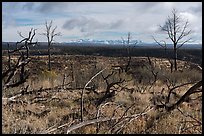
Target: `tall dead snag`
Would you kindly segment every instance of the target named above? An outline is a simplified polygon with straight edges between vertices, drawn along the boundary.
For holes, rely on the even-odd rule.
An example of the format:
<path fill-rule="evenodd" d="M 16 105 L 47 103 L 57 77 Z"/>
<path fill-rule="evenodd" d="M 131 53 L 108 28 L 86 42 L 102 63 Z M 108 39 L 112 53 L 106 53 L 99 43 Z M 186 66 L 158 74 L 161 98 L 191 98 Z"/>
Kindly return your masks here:
<path fill-rule="evenodd" d="M 188 30 L 189 24 L 188 20 L 183 23 L 183 19 L 181 17 L 175 9 L 172 10 L 172 14 L 171 18 L 169 15 L 164 25 L 162 26 L 160 26 L 161 31 L 167 33 L 168 37 L 172 42 L 173 44 L 174 58 L 174 68 L 176 72 L 177 70 L 177 50 L 185 44 L 185 43 L 190 42 L 190 41 L 192 38 L 187 37 L 191 34 L 192 30 Z"/>
<path fill-rule="evenodd" d="M 2 72 L 2 78 L 3 88 L 15 87 L 18 86 L 23 83 L 27 81 L 25 80 L 28 79 L 29 74 L 25 67 L 30 61 L 29 54 L 29 46 L 32 46 L 38 43 L 32 41 L 36 33 L 36 29 L 31 29 L 29 32 L 28 37 L 24 37 L 20 32 L 18 32 L 19 34 L 23 39 L 19 42 L 16 43 L 16 49 L 12 50 L 10 50 L 10 46 L 8 43 L 8 68 L 3 71 Z M 11 55 L 13 54 L 17 54 L 19 55 L 16 62 L 13 60 L 11 60 Z"/>
<path fill-rule="evenodd" d="M 55 31 L 57 28 L 57 26 L 55 26 L 52 30 L 52 21 L 50 21 L 49 25 L 47 21 L 45 23 L 46 28 L 46 32 L 41 34 L 44 35 L 47 37 L 48 47 L 48 70 L 51 71 L 51 54 L 50 49 L 51 51 L 52 42 L 54 41 L 54 37 L 57 36 L 61 36 L 61 35 L 60 31 L 59 33 L 55 33 Z"/>
<path fill-rule="evenodd" d="M 124 40 L 122 36 L 122 39 L 123 43 L 126 47 L 128 55 L 128 60 L 127 64 L 125 68 L 125 72 L 127 72 L 129 69 L 130 64 L 131 60 L 130 47 L 131 49 L 130 44 L 131 35 L 129 31 L 128 34 L 127 41 Z M 135 46 L 137 43 L 136 41 Z"/>

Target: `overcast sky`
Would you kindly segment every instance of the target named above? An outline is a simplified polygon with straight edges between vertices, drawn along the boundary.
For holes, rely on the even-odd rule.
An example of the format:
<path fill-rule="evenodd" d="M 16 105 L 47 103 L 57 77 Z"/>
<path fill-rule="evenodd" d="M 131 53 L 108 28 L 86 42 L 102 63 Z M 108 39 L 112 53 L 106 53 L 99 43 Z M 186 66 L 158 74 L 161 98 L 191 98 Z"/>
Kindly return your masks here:
<path fill-rule="evenodd" d="M 126 38 L 129 31 L 131 33 L 132 39 L 150 43 L 153 42 L 152 36 L 159 40 L 166 40 L 168 43 L 167 35 L 158 31 L 158 26 L 163 24 L 167 18 L 171 13 L 172 9 L 175 8 L 184 20 L 188 19 L 190 24 L 189 28 L 193 30 L 192 37 L 195 43 L 202 43 L 202 2 L 4 2 L 2 5 L 2 41 L 12 41 L 16 42 L 22 39 L 17 33 L 19 30 L 23 35 L 27 35 L 29 30 L 36 27 L 37 31 L 36 40 L 41 41 L 46 41 L 46 37 L 38 34 L 45 31 L 45 21 L 53 20 L 53 26 L 57 26 L 56 32 L 61 32 L 62 36 L 54 38 L 56 42 L 63 42 L 80 39 L 113 40 L 121 40 L 121 37 Z"/>

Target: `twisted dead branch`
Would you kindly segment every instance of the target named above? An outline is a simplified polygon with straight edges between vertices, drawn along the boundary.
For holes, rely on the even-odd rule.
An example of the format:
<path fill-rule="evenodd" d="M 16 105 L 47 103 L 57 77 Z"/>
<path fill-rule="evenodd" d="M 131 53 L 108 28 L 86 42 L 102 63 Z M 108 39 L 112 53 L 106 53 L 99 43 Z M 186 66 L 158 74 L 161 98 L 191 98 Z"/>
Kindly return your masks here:
<path fill-rule="evenodd" d="M 31 61 L 29 57 L 29 46 L 37 44 L 37 42 L 32 42 L 33 39 L 36 33 L 36 29 L 33 30 L 33 27 L 29 32 L 29 33 L 28 37 L 24 37 L 20 32 L 19 34 L 20 36 L 24 38 L 24 39 L 19 42 L 16 43 L 16 49 L 12 50 L 10 50 L 10 47 L 8 43 L 8 69 L 4 71 L 2 71 L 2 73 L 3 89 L 5 89 L 11 87 L 16 87 L 23 83 L 28 79 L 29 75 L 28 70 L 26 70 L 25 66 Z M 12 64 L 11 57 L 12 54 L 14 54 L 16 53 L 20 56 L 17 58 L 17 62 L 14 62 L 14 64 Z M 19 47 L 18 49 L 18 45 L 22 45 Z M 17 77 L 17 79 L 14 78 Z M 25 52 L 23 51 L 26 50 Z"/>
<path fill-rule="evenodd" d="M 114 117 L 110 118 L 108 117 L 104 117 L 106 118 L 101 118 L 90 120 L 86 120 L 88 121 L 81 122 L 75 125 L 73 125 L 67 129 L 67 134 L 74 130 L 75 130 L 84 126 L 91 125 L 89 124 L 94 124 L 99 122 L 103 122 L 107 121 L 120 119 L 122 117 Z M 148 113 L 149 112 L 155 108 L 151 107 L 150 109 L 142 113 L 136 114 L 134 114 L 130 116 L 125 116 L 123 117 L 124 119 L 129 118 L 137 118 Z"/>
<path fill-rule="evenodd" d="M 92 77 L 85 85 L 81 93 L 81 122 L 83 122 L 83 112 L 84 106 L 83 105 L 83 101 L 84 97 L 83 99 L 84 92 L 87 86 L 91 83 L 93 79 L 103 72 L 107 67 L 101 70 Z"/>
<path fill-rule="evenodd" d="M 111 98 L 116 95 L 115 94 L 115 93 L 118 89 L 119 88 L 115 87 L 116 85 L 123 88 L 121 85 L 122 83 L 126 81 L 126 80 L 121 78 L 120 76 L 120 79 L 117 81 L 113 81 L 110 83 L 108 79 L 116 73 L 113 71 L 111 73 L 106 76 L 105 76 L 102 74 L 101 73 L 103 80 L 104 80 L 106 84 L 106 88 L 105 95 L 98 100 L 96 104 L 97 106 L 97 107 L 106 100 L 106 99 Z"/>
<path fill-rule="evenodd" d="M 198 82 L 191 87 L 191 88 L 187 90 L 185 94 L 181 96 L 181 97 L 178 101 L 173 104 L 168 103 L 160 105 L 156 105 L 157 108 L 164 108 L 169 112 L 175 109 L 180 106 L 183 102 L 185 102 L 186 99 L 189 98 L 190 95 L 197 93 L 202 92 L 202 89 L 200 90 L 197 89 L 200 88 L 202 85 L 202 80 Z"/>

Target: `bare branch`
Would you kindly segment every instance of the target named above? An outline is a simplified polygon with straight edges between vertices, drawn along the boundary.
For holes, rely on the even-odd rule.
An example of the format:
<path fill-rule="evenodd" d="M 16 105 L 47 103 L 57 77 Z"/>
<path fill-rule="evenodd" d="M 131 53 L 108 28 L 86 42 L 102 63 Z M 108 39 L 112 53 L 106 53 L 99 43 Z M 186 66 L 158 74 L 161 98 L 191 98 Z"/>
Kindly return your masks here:
<path fill-rule="evenodd" d="M 174 55 L 174 68 L 176 72 L 177 70 L 177 50 L 181 47 L 186 43 L 190 41 L 192 39 L 190 38 L 182 42 L 180 41 L 189 35 L 190 33 L 191 35 L 192 30 L 188 30 L 187 32 L 187 28 L 189 24 L 188 20 L 187 20 L 184 25 L 182 22 L 181 17 L 180 17 L 175 9 L 173 9 L 172 11 L 172 15 L 170 18 L 169 15 L 164 25 L 159 27 L 161 28 L 161 32 L 162 31 L 166 33 L 167 33 L 168 37 L 172 42 L 173 43 Z M 161 46 L 159 42 L 155 40 L 160 46 Z M 179 45 L 177 44 L 182 43 Z"/>
<path fill-rule="evenodd" d="M 110 130 L 109 128 L 109 132 L 113 131 L 114 127 L 122 121 L 123 121 L 123 117 L 125 117 L 125 116 L 130 109 L 136 104 L 134 103 L 127 108 L 126 109 L 123 113 L 122 115 L 118 120 L 111 128 Z"/>
<path fill-rule="evenodd" d="M 169 103 L 170 97 L 174 89 L 175 90 L 177 88 L 187 85 L 192 84 L 192 82 L 188 82 L 190 83 L 185 83 L 174 87 L 170 89 L 170 90 L 167 97 L 166 103 Z"/>
<path fill-rule="evenodd" d="M 178 46 L 177 45 L 177 49 L 178 49 L 184 45 L 184 44 L 188 42 L 193 38 L 190 38 L 184 41 Z"/>
<path fill-rule="evenodd" d="M 125 45 L 125 41 L 123 37 L 121 37 L 122 40 L 124 45 Z"/>
<path fill-rule="evenodd" d="M 45 29 L 46 32 L 39 34 L 42 35 L 46 36 L 48 45 L 48 70 L 51 71 L 51 50 L 52 42 L 54 41 L 54 37 L 56 36 L 60 36 L 61 35 L 60 31 L 59 33 L 55 33 L 55 31 L 57 28 L 57 26 L 52 29 L 52 19 L 49 23 L 49 25 L 47 21 L 45 23 L 46 31 Z"/>
<path fill-rule="evenodd" d="M 25 39 L 26 37 L 23 36 L 21 32 L 17 31 L 17 32 L 19 35 L 21 37 Z"/>
<path fill-rule="evenodd" d="M 176 42 L 177 43 L 184 37 L 188 35 L 192 32 L 192 30 L 186 31 L 187 27 L 189 23 L 187 20 L 186 22 L 181 33 Z"/>
<path fill-rule="evenodd" d="M 111 120 L 116 120 L 122 117 L 113 117 L 115 118 L 104 117 L 106 118 L 101 118 L 85 121 L 75 125 L 73 125 L 67 129 L 67 134 L 71 132 L 72 131 L 87 125 L 94 124 L 99 122 L 103 122 Z M 152 110 L 153 110 L 153 107 L 151 108 L 147 111 L 142 113 L 136 114 L 134 114 L 130 116 L 125 116 L 123 117 L 124 119 L 127 118 L 137 118 L 141 116 L 146 114 Z"/>
<path fill-rule="evenodd" d="M 83 107 L 84 109 L 83 102 L 83 97 L 85 89 L 91 82 L 92 80 L 104 71 L 107 67 L 105 67 L 105 68 L 101 70 L 92 77 L 85 85 L 83 91 L 82 89 L 81 98 L 81 122 L 83 122 Z"/>
<path fill-rule="evenodd" d="M 30 43 L 31 43 L 36 33 L 36 30 L 38 29 L 34 29 L 33 32 L 33 34 L 30 39 Z"/>
<path fill-rule="evenodd" d="M 163 48 L 166 48 L 166 42 L 163 40 L 159 42 L 153 37 L 155 36 L 152 36 L 152 37 L 157 44 Z M 161 44 L 161 42 L 164 42 L 164 45 Z"/>
<path fill-rule="evenodd" d="M 168 105 L 170 104 L 160 105 L 156 105 L 157 108 L 164 108 L 168 111 L 171 111 L 180 106 L 186 99 L 187 98 L 192 94 L 198 93 L 202 91 L 202 90 L 197 91 L 197 89 L 201 87 L 202 85 L 202 80 L 198 82 L 189 89 L 187 91 L 184 95 L 182 95 L 180 99 L 176 102 L 174 104 Z"/>
<path fill-rule="evenodd" d="M 52 125 L 52 129 L 50 128 L 49 127 L 46 131 L 39 133 L 42 134 L 48 134 L 52 132 L 57 130 L 58 129 L 62 128 L 66 126 L 69 126 L 75 122 L 75 120 L 71 121 L 65 124 L 59 126 L 55 128 L 53 128 L 56 124 L 53 126 Z"/>
<path fill-rule="evenodd" d="M 186 117 L 189 117 L 195 121 L 200 125 L 202 125 L 202 122 L 197 119 L 191 115 L 183 112 L 178 108 L 177 108 L 179 112 L 182 112 L 180 113 Z"/>
<path fill-rule="evenodd" d="M 28 71 L 25 68 L 26 65 L 30 62 L 29 55 L 29 49 L 28 45 L 30 45 L 35 44 L 32 42 L 34 35 L 35 37 L 35 29 L 34 32 L 32 27 L 31 30 L 29 32 L 28 37 L 24 37 L 20 32 L 18 32 L 20 36 L 24 38 L 24 39 L 19 42 L 16 42 L 16 49 L 12 50 L 9 50 L 9 44 L 8 47 L 8 53 L 9 57 L 8 64 L 9 62 L 8 67 L 9 67 L 6 71 L 2 71 L 2 79 L 4 82 L 3 89 L 11 87 L 15 87 L 18 86 L 23 83 L 28 79 L 29 75 Z M 17 53 L 20 55 L 17 59 L 17 62 L 11 66 L 11 60 L 10 62 L 11 57 L 9 56 L 13 53 Z M 23 44 L 18 48 L 17 44 Z M 14 81 L 14 77 L 18 77 L 17 76 L 19 77 L 15 80 Z M 22 51 L 22 49 L 26 49 L 26 51 Z"/>
<path fill-rule="evenodd" d="M 192 94 L 198 92 L 196 90 L 200 87 L 202 86 L 202 80 L 200 81 L 190 88 L 177 102 L 167 109 L 170 110 L 175 109 L 177 107 L 182 103 L 184 102 L 186 98 L 190 96 Z"/>
<path fill-rule="evenodd" d="M 112 102 L 108 102 L 103 104 L 102 104 L 98 106 L 96 117 L 96 119 L 99 119 L 101 110 L 103 110 L 101 109 L 107 105 L 114 104 Z M 97 125 L 96 128 L 97 126 L 96 130 L 98 134 L 99 131 L 100 125 L 99 123 L 95 124 Z M 113 116 L 112 115 L 112 117 L 113 117 Z"/>

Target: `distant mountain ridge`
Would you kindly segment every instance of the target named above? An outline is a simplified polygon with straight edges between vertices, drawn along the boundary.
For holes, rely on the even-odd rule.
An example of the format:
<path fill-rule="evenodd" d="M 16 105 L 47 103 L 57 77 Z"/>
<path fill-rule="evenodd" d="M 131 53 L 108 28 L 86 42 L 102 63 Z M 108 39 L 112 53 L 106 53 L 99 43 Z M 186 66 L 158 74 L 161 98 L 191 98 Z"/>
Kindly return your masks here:
<path fill-rule="evenodd" d="M 127 40 L 104 40 L 86 39 L 80 39 L 76 40 L 71 40 L 67 42 L 58 42 L 54 43 L 54 46 L 67 46 L 71 45 L 87 46 L 110 46 L 125 47 L 123 46 L 127 45 Z M 140 40 L 130 40 L 129 45 L 133 47 L 147 47 L 162 48 L 156 43 L 146 43 Z M 185 44 L 185 45 L 180 48 L 202 49 L 202 44 Z M 16 42 L 2 42 L 2 49 L 6 49 L 8 48 L 7 43 L 10 45 L 14 47 L 16 44 Z M 35 46 L 46 46 L 47 44 L 47 42 L 37 42 L 39 43 Z M 171 44 L 167 44 L 167 48 L 172 48 L 172 46 Z"/>
<path fill-rule="evenodd" d="M 122 41 L 124 40 L 101 40 L 87 39 L 80 39 L 78 40 L 72 40 L 68 42 L 65 43 L 90 43 L 94 44 L 92 43 L 99 44 L 113 44 L 118 45 L 122 44 L 123 46 L 124 42 L 127 43 L 127 40 Z M 130 40 L 129 44 L 140 44 L 143 42 L 140 40 Z"/>

